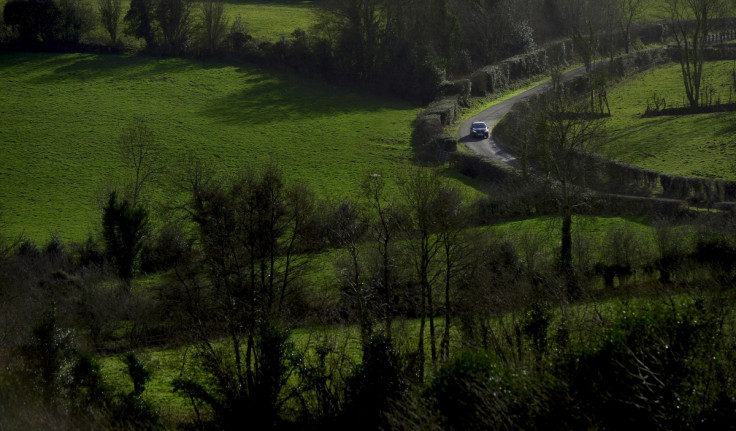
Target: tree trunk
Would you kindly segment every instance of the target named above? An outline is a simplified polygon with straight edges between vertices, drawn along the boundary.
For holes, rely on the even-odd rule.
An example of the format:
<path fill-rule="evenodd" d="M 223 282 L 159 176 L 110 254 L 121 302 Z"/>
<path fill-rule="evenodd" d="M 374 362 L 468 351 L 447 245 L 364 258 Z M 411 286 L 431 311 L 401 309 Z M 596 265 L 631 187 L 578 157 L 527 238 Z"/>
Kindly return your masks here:
<path fill-rule="evenodd" d="M 440 354 L 443 360 L 449 360 L 450 329 L 451 321 L 450 289 L 451 281 L 451 271 L 452 267 L 449 256 L 447 257 L 446 264 L 445 291 L 445 319 L 444 332 L 440 347 Z M 447 250 L 446 253 L 450 253 Z"/>
<path fill-rule="evenodd" d="M 426 305 L 424 293 L 424 288 L 422 287 L 421 299 L 420 312 L 420 327 L 418 336 L 417 357 L 416 355 L 417 365 L 417 373 L 420 384 L 423 383 L 425 354 L 424 353 L 424 337 L 425 327 Z"/>
<path fill-rule="evenodd" d="M 566 283 L 568 300 L 573 302 L 579 299 L 579 290 L 575 276 L 572 257 L 572 216 L 569 212 L 563 216 L 562 221 L 561 256 L 561 269 Z"/>

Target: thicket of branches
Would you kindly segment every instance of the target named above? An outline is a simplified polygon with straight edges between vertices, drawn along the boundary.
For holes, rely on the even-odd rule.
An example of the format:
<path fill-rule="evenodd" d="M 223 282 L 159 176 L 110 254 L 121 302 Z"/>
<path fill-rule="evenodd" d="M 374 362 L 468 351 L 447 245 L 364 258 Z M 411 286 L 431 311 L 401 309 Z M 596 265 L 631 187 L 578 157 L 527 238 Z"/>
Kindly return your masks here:
<path fill-rule="evenodd" d="M 548 231 L 501 233 L 481 226 L 480 219 L 513 217 L 541 195 L 524 204 L 501 186 L 492 191 L 493 201 L 469 203 L 434 170 L 416 169 L 405 174 L 398 189 L 388 190 L 381 175 L 366 176 L 358 200 L 318 201 L 303 187 L 285 184 L 277 168 L 252 169 L 234 177 L 219 177 L 200 163 L 190 162 L 177 183 L 182 199 L 168 204 L 167 225 L 142 230 L 132 246 L 134 276 L 147 271 L 159 273 L 154 287 L 131 289 L 114 247 L 126 247 L 103 236 L 67 246 L 55 238 L 39 249 L 31 242 L 4 237 L 0 285 L 2 304 L 0 344 L 5 372 L 1 373 L 3 425 L 44 427 L 52 422 L 68 429 L 133 426 L 153 429 L 161 424 L 154 405 L 145 404 L 146 366 L 131 355 L 125 356 L 134 390 L 126 392 L 107 386 L 92 353 L 119 354 L 146 346 L 189 345 L 198 373 L 183 372 L 171 389 L 192 404 L 195 426 L 230 429 L 246 421 L 263 428 L 304 427 L 412 428 L 440 427 L 532 427 L 555 423 L 560 427 L 621 426 L 640 419 L 655 427 L 722 425 L 731 419 L 733 366 L 730 307 L 736 272 L 736 230 L 730 215 L 705 216 L 694 228 L 661 222 L 652 236 L 615 226 L 598 239 L 571 230 L 569 252 L 546 245 Z M 621 314 L 598 313 L 584 302 L 618 296 L 625 299 Z M 315 265 L 325 266 L 326 255 L 335 272 L 331 282 L 315 282 Z M 550 114 L 535 128 L 551 145 L 554 115 Z M 356 328 L 358 353 L 349 348 L 349 338 L 325 327 Z M 658 306 L 639 308 L 633 298 L 640 294 L 666 298 Z M 306 345 L 296 343 L 291 335 L 295 329 L 315 331 Z M 133 191 L 112 196 L 106 210 L 119 209 Z M 587 380 L 603 387 L 601 402 L 594 401 Z M 100 230 L 110 222 L 100 211 Z M 143 198 L 134 207 L 146 208 Z"/>

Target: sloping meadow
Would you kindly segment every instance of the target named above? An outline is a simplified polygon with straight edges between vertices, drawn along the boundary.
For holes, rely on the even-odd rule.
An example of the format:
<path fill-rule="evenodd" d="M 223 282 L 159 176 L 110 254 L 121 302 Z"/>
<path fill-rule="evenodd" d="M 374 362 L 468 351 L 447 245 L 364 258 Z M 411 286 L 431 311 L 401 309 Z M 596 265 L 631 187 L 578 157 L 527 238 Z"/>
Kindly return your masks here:
<path fill-rule="evenodd" d="M 163 186 L 185 170 L 191 155 L 208 163 L 217 173 L 235 173 L 247 166 L 276 163 L 289 183 L 305 183 L 320 197 L 354 195 L 366 175 L 377 172 L 390 177 L 410 164 L 410 125 L 419 108 L 405 102 L 370 95 L 252 66 L 133 56 L 81 54 L 16 54 L 0 56 L 0 199 L 3 219 L 10 234 L 24 233 L 33 240 L 41 243 L 56 233 L 63 240 L 82 240 L 100 224 L 99 200 L 109 190 L 131 182 L 135 171 L 121 158 L 118 142 L 125 128 L 140 120 L 152 131 L 163 169 L 146 193 L 150 203 L 163 203 L 170 198 L 169 189 Z"/>

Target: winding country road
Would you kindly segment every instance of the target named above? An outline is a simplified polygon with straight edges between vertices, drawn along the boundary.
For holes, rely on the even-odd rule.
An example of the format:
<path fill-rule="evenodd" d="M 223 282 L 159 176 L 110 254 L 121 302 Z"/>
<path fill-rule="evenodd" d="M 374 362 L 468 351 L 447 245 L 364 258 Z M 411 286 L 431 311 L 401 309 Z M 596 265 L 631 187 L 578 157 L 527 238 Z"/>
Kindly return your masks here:
<path fill-rule="evenodd" d="M 551 86 L 551 81 L 547 81 L 520 94 L 498 103 L 492 106 L 462 123 L 458 130 L 458 137 L 460 141 L 477 154 L 514 165 L 516 160 L 514 156 L 502 149 L 493 139 L 492 135 L 486 139 L 482 139 L 474 138 L 470 133 L 470 129 L 473 122 L 481 121 L 486 123 L 491 130 L 512 108 L 516 103 L 533 96 L 546 92 Z M 585 74 L 585 67 L 580 67 L 562 75 L 562 81 L 564 82 Z"/>
<path fill-rule="evenodd" d="M 509 112 L 516 103 L 547 91 L 551 86 L 551 80 L 543 83 L 524 92 L 494 105 L 463 122 L 458 129 L 458 139 L 474 152 L 482 156 L 487 157 L 518 167 L 515 157 L 503 149 L 493 140 L 492 133 L 489 138 L 483 139 L 475 138 L 470 134 L 471 123 L 479 121 L 485 122 L 490 130 Z M 633 196 L 622 194 L 602 193 L 602 195 L 630 199 L 642 202 L 655 202 L 675 204 L 686 202 L 682 200 L 666 198 Z M 565 82 L 585 74 L 585 67 L 579 67 L 562 75 L 561 80 Z"/>

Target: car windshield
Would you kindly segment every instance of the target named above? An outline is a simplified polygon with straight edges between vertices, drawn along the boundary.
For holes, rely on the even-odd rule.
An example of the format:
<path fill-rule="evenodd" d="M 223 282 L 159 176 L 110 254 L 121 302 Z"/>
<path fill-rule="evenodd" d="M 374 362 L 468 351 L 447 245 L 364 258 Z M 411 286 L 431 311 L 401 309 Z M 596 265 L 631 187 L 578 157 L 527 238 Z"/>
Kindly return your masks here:
<path fill-rule="evenodd" d="M 482 122 L 476 122 L 478 123 L 473 123 L 472 128 L 476 129 L 479 128 L 486 128 L 486 124 Z"/>

